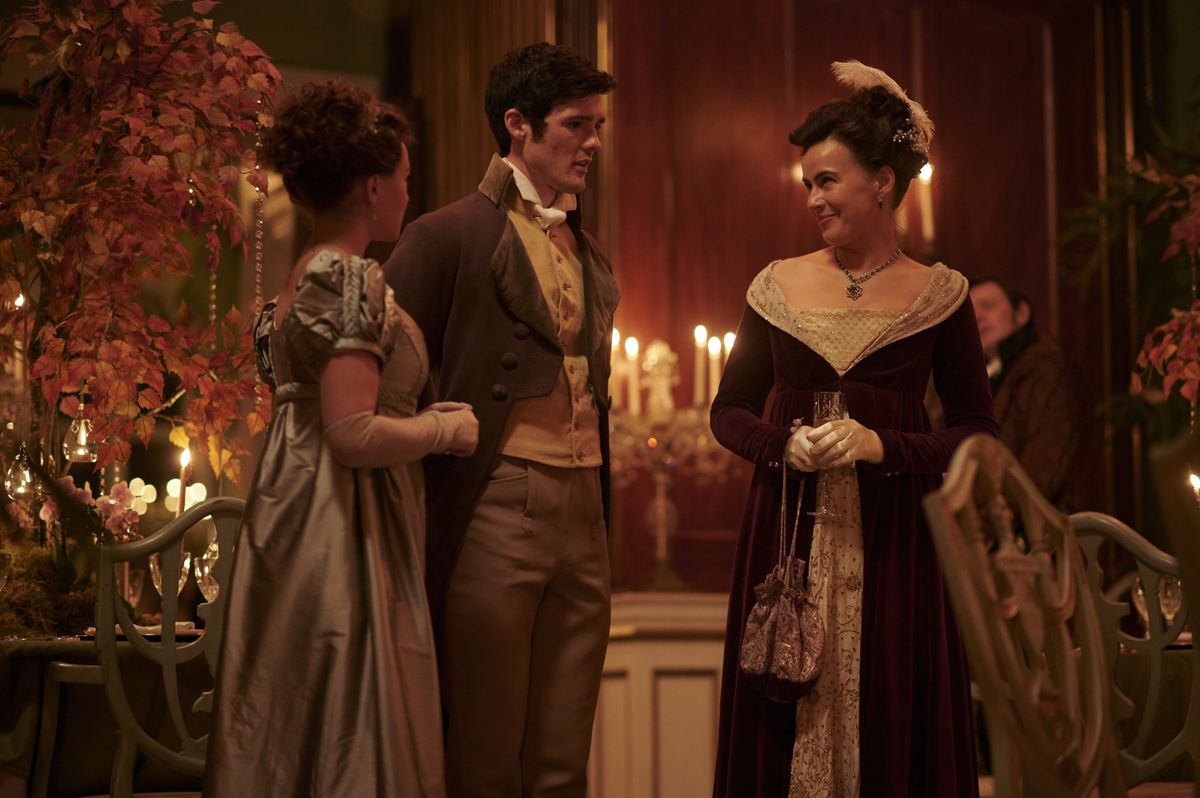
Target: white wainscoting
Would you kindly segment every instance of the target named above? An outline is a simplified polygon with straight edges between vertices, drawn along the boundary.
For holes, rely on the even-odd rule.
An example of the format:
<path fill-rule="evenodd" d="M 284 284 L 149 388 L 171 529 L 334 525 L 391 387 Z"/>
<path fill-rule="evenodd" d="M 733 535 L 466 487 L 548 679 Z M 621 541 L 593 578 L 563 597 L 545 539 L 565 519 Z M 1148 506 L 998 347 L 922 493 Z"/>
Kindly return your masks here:
<path fill-rule="evenodd" d="M 613 598 L 612 627 L 595 723 L 589 772 L 589 798 L 703 798 L 711 794 L 717 737 L 717 720 L 727 601 L 725 594 L 617 593 Z"/>

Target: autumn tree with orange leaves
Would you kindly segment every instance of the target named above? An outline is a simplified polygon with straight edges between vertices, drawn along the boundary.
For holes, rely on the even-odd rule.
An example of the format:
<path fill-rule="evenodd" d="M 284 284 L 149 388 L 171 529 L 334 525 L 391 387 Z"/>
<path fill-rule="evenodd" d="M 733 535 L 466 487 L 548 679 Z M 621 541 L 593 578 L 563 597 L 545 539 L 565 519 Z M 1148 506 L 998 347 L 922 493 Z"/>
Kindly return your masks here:
<path fill-rule="evenodd" d="M 255 125 L 266 124 L 280 76 L 264 52 L 229 24 L 213 27 L 211 0 L 191 3 L 191 12 L 172 22 L 163 13 L 175 0 L 42 0 L 0 26 L 0 63 L 28 56 L 39 78 L 22 92 L 37 108 L 30 125 L 0 132 L 0 358 L 26 363 L 17 405 L 27 412 L 25 441 L 49 454 L 58 452 L 66 419 L 75 413 L 82 395 L 99 447 L 99 465 L 128 462 L 133 443 L 148 444 L 157 423 L 169 423 L 207 453 L 216 476 L 238 480 L 244 434 L 232 427 L 243 420 L 252 435 L 264 428 L 270 413 L 269 390 L 256 381 L 248 320 L 235 307 L 216 319 L 192 319 L 184 307 L 170 319 L 148 313 L 139 299 L 143 287 L 168 275 L 191 275 L 196 251 L 214 271 L 226 245 L 248 249 L 235 194 L 243 175 L 265 192 L 267 175 L 254 168 Z M 59 458 L 47 456 L 44 463 L 55 473 Z"/>

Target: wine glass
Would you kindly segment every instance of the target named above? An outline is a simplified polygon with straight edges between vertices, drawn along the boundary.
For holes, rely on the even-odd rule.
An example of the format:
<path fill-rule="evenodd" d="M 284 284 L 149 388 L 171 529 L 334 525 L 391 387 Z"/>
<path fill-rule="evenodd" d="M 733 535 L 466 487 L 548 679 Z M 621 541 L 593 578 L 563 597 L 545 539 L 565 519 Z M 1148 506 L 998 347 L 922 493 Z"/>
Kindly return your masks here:
<path fill-rule="evenodd" d="M 1131 597 L 1131 602 L 1146 632 L 1146 636 L 1149 637 L 1149 624 L 1148 611 L 1145 598 L 1145 593 L 1140 576 L 1134 575 L 1130 591 Z"/>
<path fill-rule="evenodd" d="M 144 588 L 145 578 L 145 570 L 131 562 L 124 562 L 115 565 L 115 572 L 119 593 L 123 599 L 132 608 L 136 608 L 140 600 Z"/>
<path fill-rule="evenodd" d="M 219 549 L 215 538 L 208 543 L 203 553 L 194 557 L 195 571 L 197 584 L 206 602 L 214 601 L 219 591 L 219 586 L 215 574 L 215 568 L 219 555 Z"/>
<path fill-rule="evenodd" d="M 157 592 L 162 596 L 163 590 L 163 578 L 160 554 L 151 554 L 148 559 L 151 579 Z M 177 594 L 181 592 L 186 582 L 191 566 L 191 556 L 183 552 L 177 589 Z"/>
<path fill-rule="evenodd" d="M 0 590 L 3 590 L 8 581 L 12 566 L 12 556 L 7 553 L 0 553 Z"/>
<path fill-rule="evenodd" d="M 1181 608 L 1183 599 L 1181 582 L 1178 578 L 1166 574 L 1159 577 L 1158 588 L 1158 595 L 1159 603 L 1168 626 L 1172 623 Z"/>
<path fill-rule="evenodd" d="M 819 427 L 830 421 L 843 419 L 847 417 L 845 397 L 841 391 L 815 391 L 813 405 L 813 428 Z M 834 519 L 838 514 L 829 504 L 828 495 L 828 488 L 822 491 L 818 480 L 817 508 L 809 514 L 818 519 Z"/>

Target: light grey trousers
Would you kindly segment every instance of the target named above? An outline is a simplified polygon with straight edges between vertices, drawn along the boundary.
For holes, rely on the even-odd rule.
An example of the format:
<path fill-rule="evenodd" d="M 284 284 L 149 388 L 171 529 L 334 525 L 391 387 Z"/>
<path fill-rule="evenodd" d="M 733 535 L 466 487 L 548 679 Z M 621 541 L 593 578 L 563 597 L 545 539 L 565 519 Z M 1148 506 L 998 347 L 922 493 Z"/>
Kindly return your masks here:
<path fill-rule="evenodd" d="M 503 456 L 497 461 L 467 532 L 444 606 L 442 646 L 439 653 L 443 702 L 447 717 L 447 787 L 449 798 L 581 798 L 586 794 L 587 760 L 610 623 L 610 574 L 598 470 L 557 468 Z"/>

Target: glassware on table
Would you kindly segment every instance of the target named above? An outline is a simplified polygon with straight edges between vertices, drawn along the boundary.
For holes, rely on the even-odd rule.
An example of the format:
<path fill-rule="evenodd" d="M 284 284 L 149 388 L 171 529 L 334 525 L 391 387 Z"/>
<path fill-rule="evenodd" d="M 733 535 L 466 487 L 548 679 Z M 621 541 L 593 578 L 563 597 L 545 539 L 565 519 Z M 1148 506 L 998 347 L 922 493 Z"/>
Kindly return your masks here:
<path fill-rule="evenodd" d="M 148 556 L 151 579 L 157 592 L 162 596 L 163 590 L 163 578 L 160 554 L 152 554 Z M 182 553 L 179 579 L 176 593 L 180 593 L 186 583 L 191 566 L 191 556 L 186 553 Z"/>
<path fill-rule="evenodd" d="M 134 563 L 124 562 L 114 565 L 119 594 L 131 607 L 136 608 L 141 598 L 144 589 L 145 579 L 145 570 Z"/>
<path fill-rule="evenodd" d="M 1131 602 L 1146 632 L 1146 636 L 1149 637 L 1149 624 L 1148 611 L 1145 599 L 1145 593 L 1140 576 L 1136 575 L 1133 578 L 1130 590 L 1130 594 Z"/>
<path fill-rule="evenodd" d="M 219 585 L 215 576 L 215 566 L 220 552 L 215 537 L 208 544 L 203 553 L 195 556 L 194 561 L 197 584 L 206 602 L 212 602 L 219 593 Z"/>
<path fill-rule="evenodd" d="M 828 422 L 843 419 L 847 417 L 845 397 L 841 391 L 815 391 L 813 401 L 813 428 L 819 427 Z M 821 482 L 818 477 L 817 508 L 809 514 L 818 519 L 831 519 L 837 517 L 838 513 L 828 504 L 828 489 L 821 491 Z"/>
<path fill-rule="evenodd" d="M 1167 575 L 1161 575 L 1158 582 L 1158 594 L 1159 604 L 1168 626 L 1172 623 L 1182 606 L 1183 597 L 1181 584 L 1178 578 Z"/>

